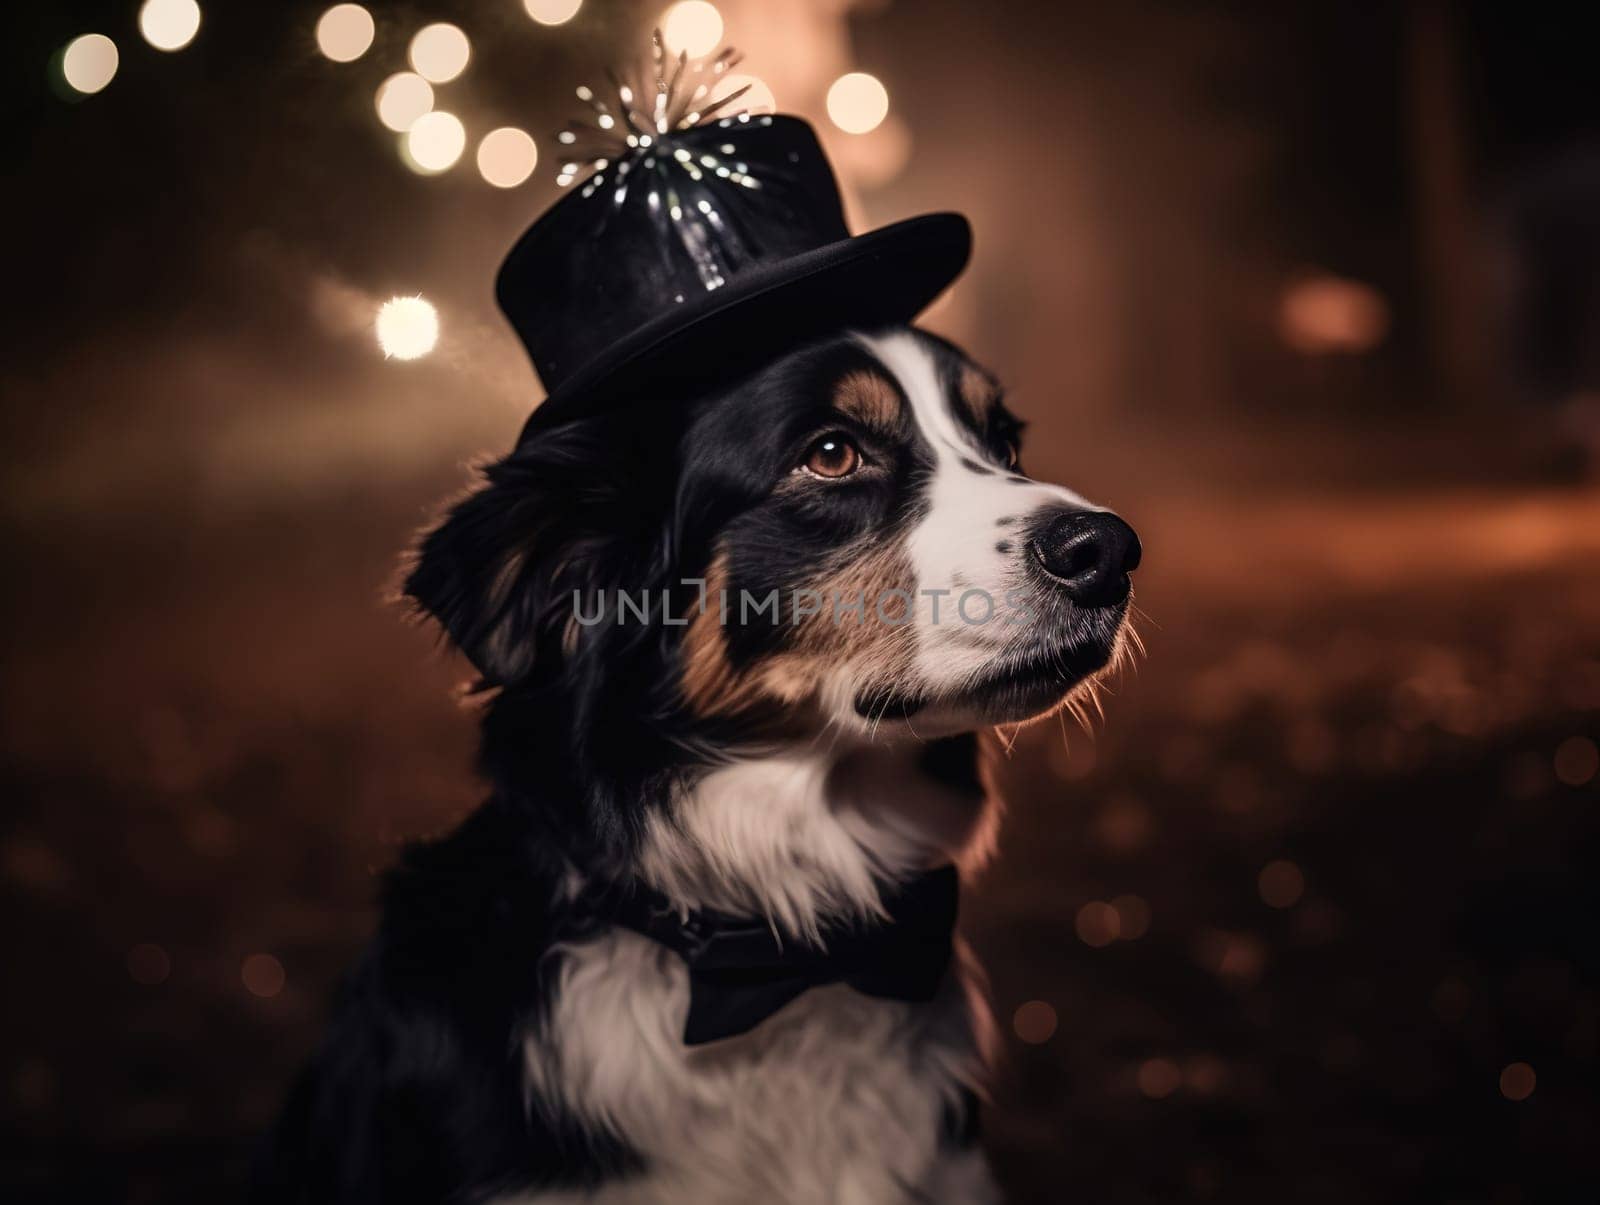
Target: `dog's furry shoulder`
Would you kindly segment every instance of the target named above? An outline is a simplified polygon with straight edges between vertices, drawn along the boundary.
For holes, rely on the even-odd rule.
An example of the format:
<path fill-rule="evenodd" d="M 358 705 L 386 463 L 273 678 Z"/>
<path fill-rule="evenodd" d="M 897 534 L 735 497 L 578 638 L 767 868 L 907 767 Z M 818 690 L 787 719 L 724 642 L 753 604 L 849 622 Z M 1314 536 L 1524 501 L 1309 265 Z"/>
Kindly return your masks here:
<path fill-rule="evenodd" d="M 531 1096 L 518 1035 L 547 1009 L 551 945 L 561 924 L 562 870 L 544 855 L 515 808 L 492 800 L 443 839 L 411 845 L 383 881 L 381 929 L 345 983 L 327 1039 L 296 1085 L 257 1171 L 254 1198 L 263 1202 L 438 1202 L 456 1198 L 461 1185 L 478 1185 L 487 1193 L 534 1183 L 583 1185 L 627 1173 L 638 1161 L 622 1142 Z"/>

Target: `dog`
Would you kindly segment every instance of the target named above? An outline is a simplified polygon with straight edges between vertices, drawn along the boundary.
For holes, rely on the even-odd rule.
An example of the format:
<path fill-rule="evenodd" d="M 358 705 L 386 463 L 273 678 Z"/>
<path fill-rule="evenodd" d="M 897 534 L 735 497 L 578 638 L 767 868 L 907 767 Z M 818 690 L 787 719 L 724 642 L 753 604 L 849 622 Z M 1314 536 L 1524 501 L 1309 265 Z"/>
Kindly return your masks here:
<path fill-rule="evenodd" d="M 1019 466 L 1021 430 L 994 377 L 952 344 L 912 326 L 822 336 L 666 413 L 641 404 L 571 422 L 499 459 L 420 541 L 403 584 L 407 598 L 483 671 L 481 767 L 490 797 L 448 837 L 409 847 L 383 882 L 381 929 L 348 980 L 324 1046 L 295 1086 L 257 1180 L 257 1199 L 278 1202 L 988 1202 L 999 1194 L 974 1136 L 975 1108 L 996 1043 L 977 964 L 948 934 L 956 873 L 966 879 L 991 855 L 998 816 L 985 732 L 1050 714 L 1091 688 L 1129 649 L 1130 578 L 1142 551 L 1129 524 L 1065 488 L 1028 479 Z M 698 966 L 706 917 L 782 966 L 772 981 L 745 965 Z"/>

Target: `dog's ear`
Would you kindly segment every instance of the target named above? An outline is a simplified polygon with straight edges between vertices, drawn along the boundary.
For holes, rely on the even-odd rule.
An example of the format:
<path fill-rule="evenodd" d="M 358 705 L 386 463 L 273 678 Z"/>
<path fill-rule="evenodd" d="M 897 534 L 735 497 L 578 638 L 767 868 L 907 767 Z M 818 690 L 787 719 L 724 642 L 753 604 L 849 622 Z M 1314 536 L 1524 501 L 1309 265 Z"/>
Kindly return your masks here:
<path fill-rule="evenodd" d="M 559 655 L 561 638 L 570 623 L 572 590 L 588 591 L 601 558 L 598 533 L 606 530 L 604 515 L 615 507 L 617 470 L 598 454 L 591 433 L 576 429 L 556 432 L 481 469 L 482 483 L 450 508 L 442 520 L 422 536 L 402 588 L 420 611 L 434 618 L 490 685 L 509 685 L 526 677 L 541 658 Z"/>

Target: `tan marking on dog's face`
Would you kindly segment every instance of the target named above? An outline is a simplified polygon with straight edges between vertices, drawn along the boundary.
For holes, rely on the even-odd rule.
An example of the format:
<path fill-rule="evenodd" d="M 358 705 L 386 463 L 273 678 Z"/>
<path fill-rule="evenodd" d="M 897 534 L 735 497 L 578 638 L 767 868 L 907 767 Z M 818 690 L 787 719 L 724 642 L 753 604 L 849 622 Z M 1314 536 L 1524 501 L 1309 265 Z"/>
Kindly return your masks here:
<path fill-rule="evenodd" d="M 858 369 L 845 374 L 833 387 L 833 403 L 836 409 L 868 430 L 886 435 L 898 433 L 906 420 L 902 395 L 896 385 L 883 373 L 868 369 Z"/>
<path fill-rule="evenodd" d="M 838 561 L 831 571 L 809 586 L 825 600 L 822 613 L 805 618 L 796 634 L 795 650 L 816 661 L 820 674 L 845 663 L 881 671 L 909 665 L 912 654 L 916 575 L 902 540 L 896 538 L 888 544 L 873 540 Z M 859 618 L 847 606 L 859 598 L 863 602 Z M 834 599 L 840 600 L 837 620 L 834 614 Z"/>
<path fill-rule="evenodd" d="M 988 429 L 992 413 L 1000 401 L 1002 391 L 997 380 L 986 371 L 969 361 L 964 362 L 957 377 L 957 395 L 961 404 L 980 432 Z"/>
<path fill-rule="evenodd" d="M 685 633 L 682 651 L 682 694 L 691 711 L 702 717 L 735 716 L 748 710 L 761 699 L 757 684 L 737 672 L 729 660 L 719 601 L 722 591 L 728 587 L 726 555 L 718 552 L 705 574 L 706 606 L 693 620 Z"/>
<path fill-rule="evenodd" d="M 874 538 L 843 554 L 820 577 L 781 589 L 781 645 L 745 667 L 731 662 L 720 603 L 721 591 L 728 590 L 728 624 L 739 622 L 738 584 L 731 580 L 726 551 L 718 552 L 706 574 L 707 605 L 686 630 L 683 649 L 682 693 L 691 711 L 704 718 L 772 720 L 774 708 L 821 716 L 850 697 L 862 683 L 896 679 L 908 672 L 916 657 L 913 628 L 915 573 L 902 541 Z M 793 602 L 796 592 L 821 609 L 795 620 Z M 825 698 L 836 684 L 842 699 Z M 861 599 L 859 616 L 849 605 Z M 880 616 L 877 601 L 888 598 Z"/>

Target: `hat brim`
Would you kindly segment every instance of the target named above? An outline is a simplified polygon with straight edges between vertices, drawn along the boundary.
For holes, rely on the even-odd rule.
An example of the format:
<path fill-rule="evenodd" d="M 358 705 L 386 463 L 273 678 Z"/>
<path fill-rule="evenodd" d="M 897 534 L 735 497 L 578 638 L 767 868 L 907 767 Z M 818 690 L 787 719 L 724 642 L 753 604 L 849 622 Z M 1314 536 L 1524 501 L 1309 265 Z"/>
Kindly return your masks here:
<path fill-rule="evenodd" d="M 632 398 L 657 397 L 664 401 L 748 372 L 794 345 L 845 328 L 871 329 L 911 321 L 959 276 L 971 256 L 971 230 L 966 218 L 953 212 L 919 216 L 778 261 L 745 269 L 723 286 L 679 306 L 634 331 L 576 371 L 536 407 L 521 432 L 519 443 L 554 425 L 608 409 Z"/>

